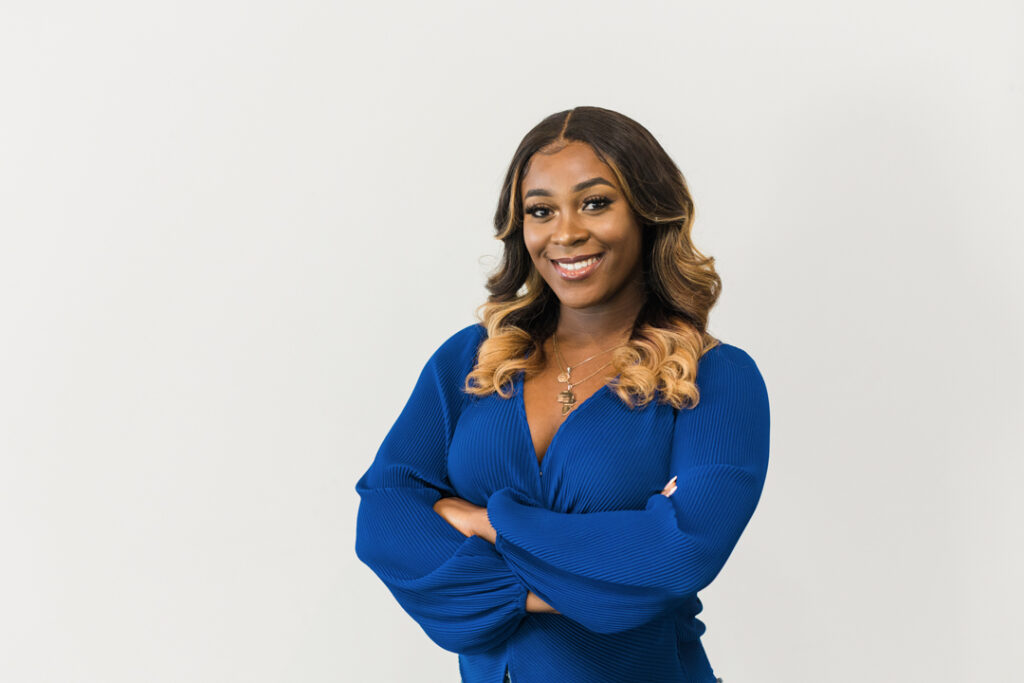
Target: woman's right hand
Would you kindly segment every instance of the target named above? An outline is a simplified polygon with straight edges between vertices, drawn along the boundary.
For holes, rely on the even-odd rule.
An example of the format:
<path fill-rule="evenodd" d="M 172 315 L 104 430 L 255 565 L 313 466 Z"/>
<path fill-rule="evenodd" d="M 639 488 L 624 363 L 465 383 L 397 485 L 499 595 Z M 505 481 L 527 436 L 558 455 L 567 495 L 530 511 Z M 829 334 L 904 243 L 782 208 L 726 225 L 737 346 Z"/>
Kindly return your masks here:
<path fill-rule="evenodd" d="M 546 613 L 561 614 L 533 592 L 529 591 L 527 596 L 525 608 L 529 613 Z"/>
<path fill-rule="evenodd" d="M 475 505 L 464 499 L 452 496 L 440 498 L 433 506 L 434 511 L 443 518 L 452 526 L 467 537 L 478 534 L 477 527 L 478 514 L 486 509 Z"/>

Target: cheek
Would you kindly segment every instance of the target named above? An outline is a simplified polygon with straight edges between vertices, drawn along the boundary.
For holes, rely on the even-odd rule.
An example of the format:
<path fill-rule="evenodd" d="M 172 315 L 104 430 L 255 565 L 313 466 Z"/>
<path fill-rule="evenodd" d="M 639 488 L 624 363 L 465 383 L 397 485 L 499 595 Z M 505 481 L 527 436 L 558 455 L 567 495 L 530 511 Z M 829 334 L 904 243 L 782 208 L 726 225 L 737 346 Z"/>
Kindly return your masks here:
<path fill-rule="evenodd" d="M 615 253 L 616 257 L 616 268 L 621 269 L 628 270 L 637 259 L 641 258 L 642 246 L 642 239 L 639 233 L 626 235 L 620 233 L 617 239 L 613 240 L 608 243 L 611 248 Z"/>
<path fill-rule="evenodd" d="M 524 239 L 524 243 L 531 258 L 536 262 L 540 257 L 543 247 L 543 243 L 539 235 L 531 231 L 524 231 L 523 235 Z"/>

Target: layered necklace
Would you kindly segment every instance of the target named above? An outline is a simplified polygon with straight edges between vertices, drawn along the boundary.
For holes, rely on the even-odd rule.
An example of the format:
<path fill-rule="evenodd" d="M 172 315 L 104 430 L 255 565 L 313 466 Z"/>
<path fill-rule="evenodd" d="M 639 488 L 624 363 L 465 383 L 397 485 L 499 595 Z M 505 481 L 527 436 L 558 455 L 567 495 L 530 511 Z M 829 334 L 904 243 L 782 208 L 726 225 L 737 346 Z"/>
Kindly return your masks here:
<path fill-rule="evenodd" d="M 573 387 L 578 386 L 598 373 L 613 362 L 609 361 L 587 376 L 577 381 L 572 381 L 571 374 L 572 370 L 603 354 L 626 345 L 620 344 L 595 354 L 590 357 L 571 366 L 565 363 L 558 349 L 557 340 L 557 334 L 552 335 L 554 351 L 561 371 L 557 378 L 558 382 L 567 384 L 566 389 L 559 393 L 558 400 L 562 405 L 562 417 L 571 411 L 576 402 L 576 395 L 572 392 Z"/>

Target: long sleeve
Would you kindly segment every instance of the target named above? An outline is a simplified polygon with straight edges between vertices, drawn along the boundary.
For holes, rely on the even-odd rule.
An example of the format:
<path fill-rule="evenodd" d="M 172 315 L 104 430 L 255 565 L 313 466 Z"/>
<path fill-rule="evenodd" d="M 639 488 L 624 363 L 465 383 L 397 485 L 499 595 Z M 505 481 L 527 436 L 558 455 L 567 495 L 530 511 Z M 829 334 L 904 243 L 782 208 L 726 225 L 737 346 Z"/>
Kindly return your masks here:
<path fill-rule="evenodd" d="M 449 651 L 468 654 L 489 650 L 510 637 L 527 613 L 525 603 L 528 591 L 490 542 L 476 535 L 466 537 L 432 509 L 440 497 L 457 495 L 447 477 L 447 450 L 466 395 L 461 390 L 465 376 L 472 367 L 481 332 L 470 325 L 446 340 L 427 362 L 403 410 L 382 443 L 370 467 L 355 485 L 360 499 L 357 517 L 355 553 L 384 583 L 399 603 L 435 643 Z"/>
<path fill-rule="evenodd" d="M 648 499 L 644 509 L 582 513 L 562 513 L 549 510 L 510 486 L 495 492 L 488 501 L 488 516 L 497 533 L 496 546 L 514 572 L 538 595 L 564 615 L 597 633 L 613 633 L 635 628 L 677 607 L 683 600 L 709 585 L 721 570 L 752 515 L 760 497 L 767 469 L 769 442 L 769 405 L 766 387 L 754 360 L 740 348 L 721 344 L 702 356 L 696 377 L 701 399 L 695 408 L 679 410 L 675 416 L 669 476 L 678 475 L 677 489 L 670 498 L 660 494 L 662 484 Z"/>

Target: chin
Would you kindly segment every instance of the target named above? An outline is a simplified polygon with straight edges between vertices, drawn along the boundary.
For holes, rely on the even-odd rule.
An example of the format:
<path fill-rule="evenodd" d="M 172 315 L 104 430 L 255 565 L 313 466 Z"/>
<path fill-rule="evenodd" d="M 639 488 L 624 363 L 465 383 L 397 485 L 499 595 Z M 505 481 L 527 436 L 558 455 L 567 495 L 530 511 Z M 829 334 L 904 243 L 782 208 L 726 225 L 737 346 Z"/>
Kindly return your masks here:
<path fill-rule="evenodd" d="M 561 304 L 571 308 L 581 309 L 593 306 L 601 302 L 603 298 L 600 294 L 576 292 L 561 292 L 556 289 L 554 291 Z"/>

